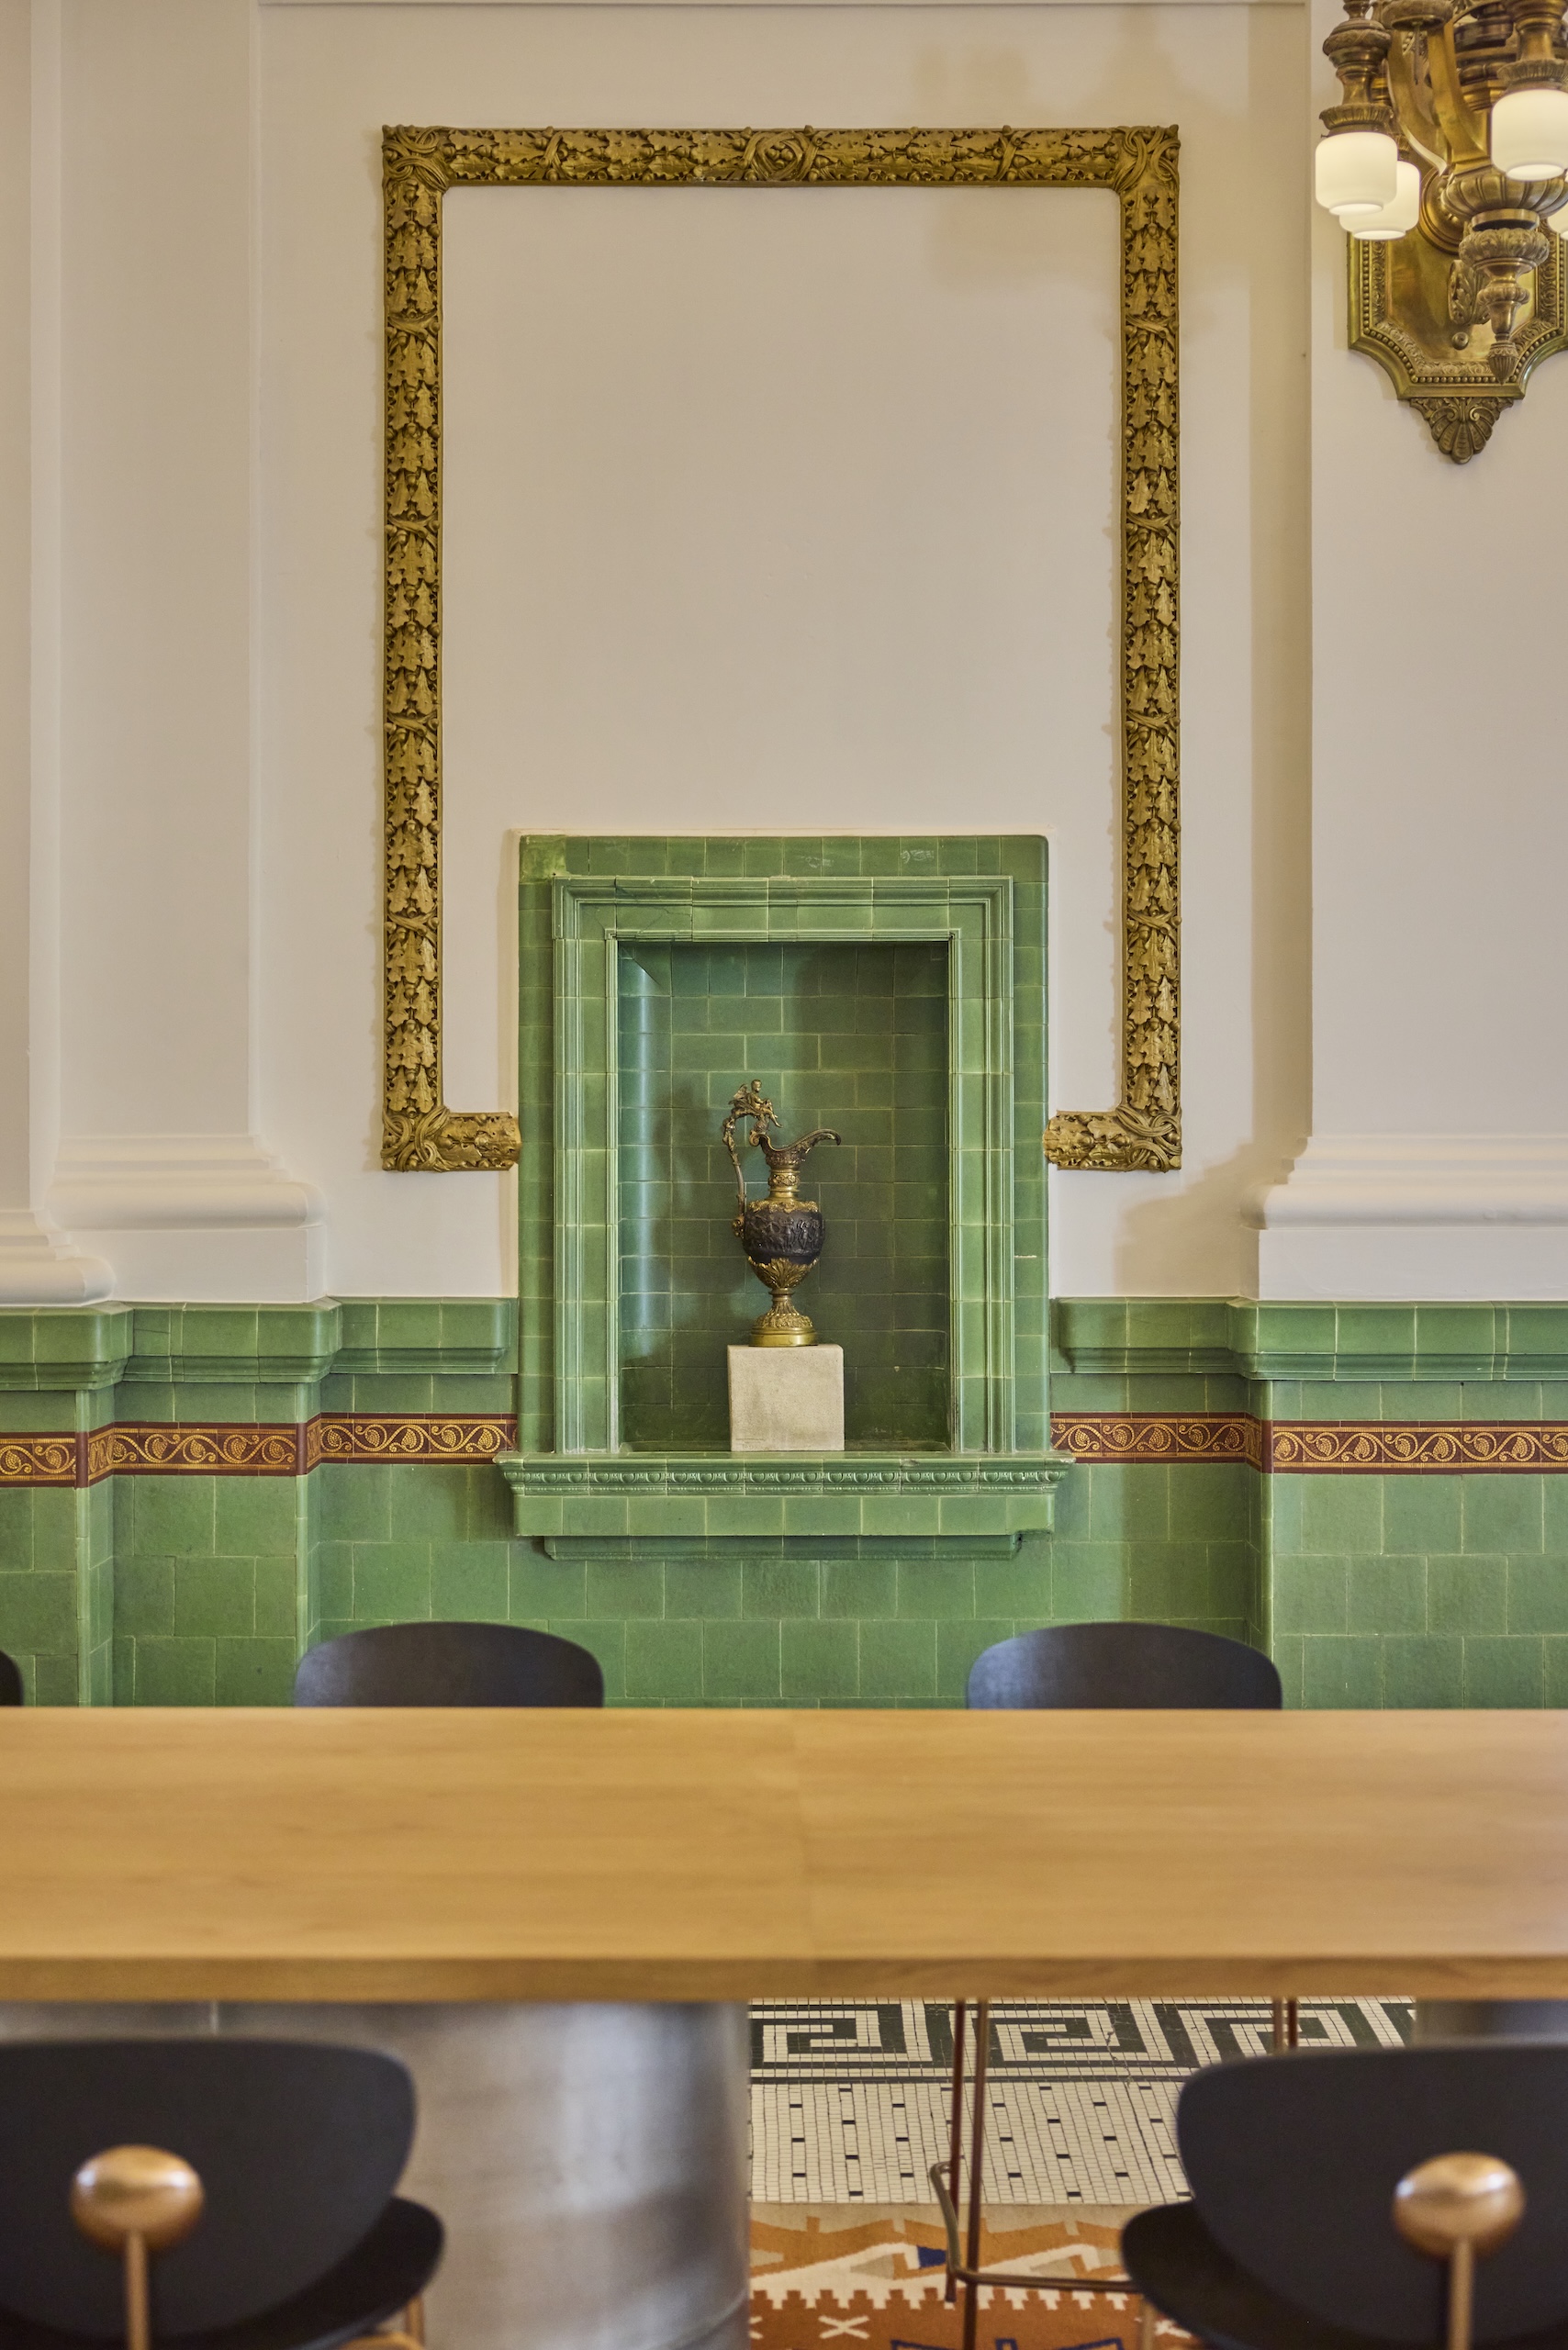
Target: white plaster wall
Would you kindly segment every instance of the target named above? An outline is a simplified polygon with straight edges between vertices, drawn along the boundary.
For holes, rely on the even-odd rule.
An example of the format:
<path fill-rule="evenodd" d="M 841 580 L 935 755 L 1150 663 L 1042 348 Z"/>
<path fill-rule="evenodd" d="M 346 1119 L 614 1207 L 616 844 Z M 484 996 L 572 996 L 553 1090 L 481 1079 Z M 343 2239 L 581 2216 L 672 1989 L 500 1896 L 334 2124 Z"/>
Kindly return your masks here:
<path fill-rule="evenodd" d="M 330 1203 L 329 1281 L 342 1292 L 491 1292 L 510 1279 L 509 1178 L 387 1176 L 375 1166 L 378 920 L 379 126 L 384 122 L 1178 122 L 1182 133 L 1186 1168 L 1178 1178 L 1079 1175 L 1055 1179 L 1055 1284 L 1066 1292 L 1249 1288 L 1257 1242 L 1241 1203 L 1305 1132 L 1305 347 L 1301 17 L 1290 7 L 594 9 L 393 6 L 266 8 L 260 29 L 260 1088 L 266 1136 Z M 1037 350 L 1068 404 L 1104 386 L 1081 480 L 1040 433 L 1056 543 L 1041 555 L 1039 485 L 1004 512 L 1031 414 L 1014 386 L 1002 412 L 979 369 L 963 476 L 991 498 L 997 568 L 1042 604 L 1002 632 L 971 612 L 955 646 L 950 697 L 926 678 L 906 710 L 865 686 L 931 654 L 934 581 L 979 577 L 974 501 L 946 503 L 937 483 L 920 519 L 924 566 L 867 558 L 866 530 L 890 509 L 811 495 L 823 574 L 875 590 L 857 674 L 854 643 L 803 629 L 790 643 L 799 711 L 842 718 L 799 775 L 799 829 L 895 830 L 912 823 L 1047 831 L 1054 840 L 1053 1095 L 1068 1107 L 1101 1107 L 1112 1094 L 1114 890 L 1104 509 L 1111 289 L 1083 282 L 1103 234 L 1022 226 L 1050 196 L 952 237 L 907 227 L 900 196 L 829 196 L 799 234 L 770 208 L 764 233 L 806 317 L 813 240 L 836 239 L 835 207 L 864 244 L 835 277 L 828 309 L 885 253 L 897 334 L 910 334 L 921 267 L 987 358 Z M 750 731 L 776 778 L 791 734 L 777 724 L 778 663 L 719 696 L 697 763 L 662 703 L 634 784 L 615 759 L 602 713 L 572 720 L 570 677 L 530 698 L 483 657 L 546 602 L 560 575 L 485 514 L 481 456 L 454 447 L 449 635 L 448 1102 L 470 1109 L 506 1101 L 510 827 L 708 829 L 741 812 L 727 752 Z M 448 294 L 455 408 L 493 437 L 514 516 L 549 498 L 516 456 L 553 422 L 554 498 L 588 515 L 618 645 L 635 639 L 601 464 L 606 416 L 562 439 L 571 402 L 515 375 L 523 294 L 565 317 L 576 299 L 600 335 L 618 295 L 610 205 L 647 216 L 660 196 L 544 196 L 563 221 L 531 226 L 541 196 L 516 190 L 456 202 L 516 208 L 489 230 L 455 221 Z M 814 429 L 828 477 L 867 433 L 867 344 L 834 398 L 822 397 L 823 358 L 785 341 L 816 423 L 791 417 L 790 464 L 809 474 Z M 498 296 L 496 318 L 465 315 L 510 239 L 527 282 Z M 936 390 L 960 432 L 962 373 L 948 354 Z M 889 431 L 914 448 L 920 410 L 903 385 Z M 690 321 L 644 302 L 638 326 L 654 339 Z M 651 365 L 660 400 L 675 399 L 668 339 Z M 724 207 L 817 204 L 806 195 L 720 197 Z M 974 755 L 958 793 L 944 779 L 969 744 Z M 584 611 L 591 565 L 563 585 Z M 1252 193 L 1241 214 L 1228 196 L 1239 166 Z"/>
<path fill-rule="evenodd" d="M 1568 366 L 1548 360 L 1480 456 L 1460 468 L 1443 457 L 1377 367 L 1347 349 L 1343 237 L 1327 216 L 1315 213 L 1312 247 L 1313 1139 L 1286 1185 L 1264 1202 L 1261 1293 L 1281 1296 L 1568 1297 L 1568 1057 L 1562 1048 L 1564 1011 L 1562 896 L 1568 845 L 1561 705 L 1562 560 L 1568 495 L 1561 452 L 1568 427 Z M 1337 86 L 1317 45 L 1340 14 L 1333 0 L 1313 0 L 1310 108 L 1332 103 Z"/>

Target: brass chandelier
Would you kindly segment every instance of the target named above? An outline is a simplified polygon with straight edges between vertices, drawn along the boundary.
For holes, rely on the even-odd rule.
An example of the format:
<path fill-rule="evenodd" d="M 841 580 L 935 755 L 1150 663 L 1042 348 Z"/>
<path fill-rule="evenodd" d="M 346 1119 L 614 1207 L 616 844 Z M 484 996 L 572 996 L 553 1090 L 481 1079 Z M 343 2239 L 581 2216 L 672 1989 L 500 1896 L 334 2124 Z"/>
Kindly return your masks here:
<path fill-rule="evenodd" d="M 1398 394 L 1425 418 L 1442 453 L 1462 464 L 1484 445 L 1502 409 L 1521 397 L 1534 363 L 1568 344 L 1568 63 L 1561 0 L 1345 0 L 1346 17 L 1323 44 L 1342 84 L 1341 102 L 1322 113 L 1325 133 L 1316 151 L 1316 196 L 1350 233 L 1351 346 L 1372 354 L 1393 377 Z"/>

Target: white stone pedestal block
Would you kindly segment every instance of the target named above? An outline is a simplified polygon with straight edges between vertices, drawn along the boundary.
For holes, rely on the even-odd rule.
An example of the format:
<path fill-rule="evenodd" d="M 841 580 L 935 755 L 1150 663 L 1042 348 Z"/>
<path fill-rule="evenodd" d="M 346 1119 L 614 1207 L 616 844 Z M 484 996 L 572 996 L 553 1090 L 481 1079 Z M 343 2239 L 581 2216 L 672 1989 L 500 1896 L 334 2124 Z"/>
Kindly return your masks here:
<path fill-rule="evenodd" d="M 820 1344 L 807 1347 L 733 1346 L 728 1348 L 731 1449 L 737 1452 L 835 1451 L 844 1449 L 843 1348 Z"/>

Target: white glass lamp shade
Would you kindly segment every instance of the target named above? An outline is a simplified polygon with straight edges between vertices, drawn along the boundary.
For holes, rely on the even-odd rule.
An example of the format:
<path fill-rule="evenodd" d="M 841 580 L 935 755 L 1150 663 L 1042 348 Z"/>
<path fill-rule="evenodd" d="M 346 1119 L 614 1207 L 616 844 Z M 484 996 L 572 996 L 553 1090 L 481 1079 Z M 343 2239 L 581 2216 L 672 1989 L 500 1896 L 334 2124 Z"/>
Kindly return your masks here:
<path fill-rule="evenodd" d="M 1420 198 L 1420 173 L 1415 163 L 1401 160 L 1397 166 L 1398 189 L 1393 202 L 1375 212 L 1347 215 L 1344 224 L 1353 238 L 1362 241 L 1394 241 L 1417 225 Z"/>
<path fill-rule="evenodd" d="M 1394 139 L 1379 131 L 1353 129 L 1327 134 L 1318 143 L 1315 156 L 1315 193 L 1317 203 L 1346 221 L 1354 215 L 1381 210 L 1396 198 L 1398 151 Z"/>
<path fill-rule="evenodd" d="M 1489 152 L 1495 165 L 1512 178 L 1529 181 L 1552 177 L 1568 169 L 1568 90 L 1544 86 L 1534 86 L 1506 92 L 1492 106 Z"/>

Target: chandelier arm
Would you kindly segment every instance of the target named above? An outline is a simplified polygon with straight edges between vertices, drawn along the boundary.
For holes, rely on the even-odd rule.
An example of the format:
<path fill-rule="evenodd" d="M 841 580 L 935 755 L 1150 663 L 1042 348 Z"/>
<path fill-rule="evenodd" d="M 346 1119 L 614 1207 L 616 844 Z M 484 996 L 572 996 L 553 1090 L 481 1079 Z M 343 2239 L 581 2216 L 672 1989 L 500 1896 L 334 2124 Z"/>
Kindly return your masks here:
<path fill-rule="evenodd" d="M 1435 117 L 1449 147 L 1448 163 L 1455 167 L 1487 162 L 1489 153 L 1486 122 L 1470 106 L 1460 80 L 1451 20 L 1428 38 L 1428 64 Z"/>
<path fill-rule="evenodd" d="M 1449 156 L 1447 142 L 1432 105 L 1429 85 L 1418 80 L 1415 69 L 1420 34 L 1416 34 L 1406 42 L 1396 38 L 1392 43 L 1385 69 L 1400 136 L 1414 154 L 1440 172 L 1448 167 Z"/>

